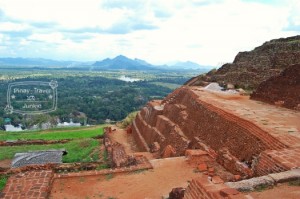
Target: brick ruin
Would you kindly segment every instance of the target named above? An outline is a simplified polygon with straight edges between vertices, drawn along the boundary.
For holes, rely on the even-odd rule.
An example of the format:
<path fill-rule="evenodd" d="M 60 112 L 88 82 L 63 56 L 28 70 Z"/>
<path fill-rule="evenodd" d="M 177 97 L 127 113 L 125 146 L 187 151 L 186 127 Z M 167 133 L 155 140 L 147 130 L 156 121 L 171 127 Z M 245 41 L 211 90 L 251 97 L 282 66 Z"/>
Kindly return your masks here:
<path fill-rule="evenodd" d="M 250 198 L 237 190 L 232 184 L 264 178 L 272 181 L 273 185 L 278 182 L 287 182 L 287 176 L 280 179 L 270 175 L 283 174 L 279 172 L 292 172 L 288 179 L 300 179 L 300 146 L 300 126 L 290 126 L 282 132 L 276 131 L 272 132 L 271 127 L 264 127 L 249 117 L 244 117 L 208 100 L 199 96 L 195 90 L 205 92 L 200 89 L 194 89 L 193 86 L 205 85 L 210 82 L 217 82 L 224 86 L 250 88 L 257 88 L 250 98 L 296 110 L 300 110 L 300 78 L 300 58 L 299 54 L 300 36 L 283 39 L 272 40 L 249 52 L 242 52 L 237 55 L 233 63 L 223 65 L 218 71 L 212 71 L 207 74 L 196 77 L 187 82 L 185 86 L 178 88 L 163 100 L 154 100 L 149 102 L 137 115 L 134 121 L 126 130 L 127 134 L 132 134 L 141 152 L 151 152 L 154 158 L 167 158 L 181 156 L 186 156 L 187 162 L 194 167 L 196 172 L 200 172 L 200 177 L 191 180 L 187 188 L 177 187 L 170 192 L 169 199 L 185 199 Z M 87 176 L 136 171 L 142 169 L 153 169 L 151 163 L 142 155 L 127 155 L 123 143 L 113 142 L 109 135 L 113 132 L 111 127 L 104 128 L 103 144 L 107 153 L 107 158 L 111 169 L 97 171 L 95 165 L 84 165 L 95 171 L 87 171 L 80 174 Z M 49 186 L 53 178 L 65 178 L 79 176 L 79 173 L 54 174 L 50 171 L 37 171 L 32 173 L 26 171 L 24 181 L 19 180 L 19 174 L 12 177 L 0 198 L 16 192 L 10 185 L 16 182 L 22 186 L 28 183 L 36 190 L 29 190 L 27 197 L 35 198 L 39 196 L 46 199 Z M 47 181 L 40 183 L 32 182 L 31 174 Z M 15 143 L 7 142 L 0 142 L 0 145 L 16 145 L 29 144 L 19 141 Z M 68 170 L 69 164 L 62 167 L 48 168 L 54 170 Z M 289 116 L 289 112 L 280 109 L 277 113 Z M 36 141 L 31 144 L 40 144 L 40 141 Z M 275 128 L 282 126 L 279 122 Z M 299 113 L 296 117 L 300 118 Z"/>
<path fill-rule="evenodd" d="M 123 145 L 117 142 L 112 142 L 110 138 L 109 139 L 109 135 L 112 131 L 111 127 L 108 127 L 104 129 L 104 136 L 103 143 L 105 147 L 107 154 L 107 158 L 109 162 L 110 167 L 113 168 L 117 168 L 135 165 L 137 164 L 137 162 L 136 158 L 132 155 L 127 155 L 126 153 Z"/>
<path fill-rule="evenodd" d="M 138 146 L 141 151 L 147 151 L 153 153 L 155 157 L 162 158 L 181 156 L 185 155 L 189 164 L 194 166 L 199 171 L 206 174 L 200 178 L 193 179 L 186 189 L 182 189 L 181 187 L 175 188 L 170 192 L 170 198 L 177 199 L 187 198 L 191 199 L 202 198 L 247 198 L 245 195 L 227 186 L 224 182 L 234 182 L 260 176 L 287 171 L 300 167 L 300 158 L 299 137 L 294 134 L 284 135 L 277 132 L 273 133 L 271 129 L 266 128 L 238 114 L 209 101 L 207 101 L 208 97 L 198 97 L 206 91 L 194 87 L 184 86 L 177 89 L 163 100 L 154 100 L 149 102 L 137 115 L 130 128 Z"/>
<path fill-rule="evenodd" d="M 284 150 L 288 150 L 286 145 L 255 124 L 223 110 L 199 99 L 199 98 L 192 90 L 187 87 L 181 87 L 173 92 L 162 101 L 156 100 L 149 102 L 138 114 L 132 125 L 132 132 L 137 143 L 141 151 L 153 152 L 155 148 L 159 157 L 163 158 L 184 155 L 187 149 L 200 149 L 207 152 L 212 158 L 228 171 L 235 175 L 239 175 L 243 178 L 248 178 L 254 176 L 259 176 L 268 173 L 284 171 L 294 167 L 289 163 L 285 164 L 271 157 L 272 152 L 276 153 Z M 296 155 L 295 150 L 291 150 Z"/>

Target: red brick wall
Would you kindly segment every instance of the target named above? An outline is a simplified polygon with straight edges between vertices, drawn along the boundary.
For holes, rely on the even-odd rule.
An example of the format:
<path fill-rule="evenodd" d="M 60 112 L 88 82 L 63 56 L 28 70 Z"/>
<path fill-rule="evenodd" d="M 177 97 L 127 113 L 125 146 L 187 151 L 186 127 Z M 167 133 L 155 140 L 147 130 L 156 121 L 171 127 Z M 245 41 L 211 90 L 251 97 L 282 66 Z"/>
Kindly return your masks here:
<path fill-rule="evenodd" d="M 140 129 L 142 130 L 141 128 L 137 127 L 137 123 L 136 125 L 137 120 L 137 118 L 134 122 L 133 120 L 133 128 L 132 130 L 133 136 L 138 146 L 138 148 L 142 151 L 150 151 L 150 150 L 141 133 L 140 134 Z"/>
<path fill-rule="evenodd" d="M 204 176 L 197 178 L 193 179 L 185 191 L 184 195 L 184 199 L 216 199 L 229 198 L 227 199 L 233 198 L 238 199 L 247 198 L 242 194 L 234 189 L 230 188 L 223 184 L 215 184 L 210 181 L 207 177 L 208 176 Z"/>
<path fill-rule="evenodd" d="M 285 171 L 294 168 L 300 167 L 300 148 L 291 148 L 289 149 L 285 148 L 287 149 L 275 150 L 267 150 L 261 153 L 259 157 L 258 158 L 257 163 L 254 168 L 255 175 L 259 176 L 264 175 L 271 173 L 275 173 Z"/>
<path fill-rule="evenodd" d="M 280 149 L 286 146 L 257 126 L 250 122 L 231 114 L 200 100 L 196 94 L 187 88 L 183 87 L 173 92 L 163 101 L 164 111 L 158 111 L 153 107 L 160 105 L 158 101 L 148 103 L 148 104 L 135 119 L 136 127 L 135 131 L 135 137 L 140 148 L 145 149 L 145 145 L 150 146 L 154 141 L 165 146 L 170 145 L 175 148 L 179 149 L 183 151 L 187 147 L 185 143 L 197 137 L 214 150 L 217 151 L 224 147 L 228 148 L 231 154 L 243 162 L 250 162 L 254 156 L 258 156 L 261 152 L 267 149 Z M 141 136 L 143 137 L 144 141 L 142 141 Z M 180 151 L 177 155 L 181 155 Z M 165 148 L 162 145 L 161 149 Z"/>
<path fill-rule="evenodd" d="M 266 175 L 270 173 L 281 172 L 286 170 L 281 164 L 270 157 L 266 152 L 262 152 L 259 157 L 258 159 L 258 163 L 255 167 L 255 171 L 254 172 L 256 176 L 261 176 Z"/>
<path fill-rule="evenodd" d="M 232 172 L 243 176 L 251 173 L 247 167 L 251 165 L 253 160 L 262 152 L 269 149 L 274 150 L 282 150 L 287 147 L 280 140 L 275 138 L 259 127 L 251 122 L 234 115 L 199 99 L 198 95 L 188 88 L 181 87 L 169 95 L 162 101 L 152 101 L 147 104 L 137 116 L 133 125 L 133 134 L 140 149 L 144 151 L 150 151 L 149 147 L 156 141 L 160 146 L 160 152 L 164 151 L 165 147 L 170 145 L 176 151 L 175 156 L 183 155 L 185 150 L 188 148 L 191 141 L 196 138 L 213 151 L 217 153 L 223 148 L 227 148 L 230 154 L 234 157 L 231 166 L 223 161 L 218 161 L 224 166 Z M 271 172 L 283 171 L 286 168 L 279 164 L 280 160 L 275 164 L 273 160 L 262 154 L 256 168 L 256 175 L 262 175 Z M 266 168 L 262 165 L 269 164 Z M 158 108 L 164 106 L 163 109 Z"/>

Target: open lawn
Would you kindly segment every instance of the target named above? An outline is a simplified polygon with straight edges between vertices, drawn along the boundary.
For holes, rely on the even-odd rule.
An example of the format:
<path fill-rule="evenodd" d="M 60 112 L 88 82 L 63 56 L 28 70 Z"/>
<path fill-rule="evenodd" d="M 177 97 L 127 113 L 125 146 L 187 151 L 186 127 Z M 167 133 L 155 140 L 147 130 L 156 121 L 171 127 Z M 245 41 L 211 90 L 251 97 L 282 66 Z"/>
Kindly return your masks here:
<path fill-rule="evenodd" d="M 102 126 L 90 127 L 82 127 L 70 128 L 56 129 L 41 131 L 32 131 L 12 132 L 8 132 L 0 131 L 0 140 L 16 140 L 20 139 L 27 140 L 35 140 L 39 139 L 48 140 L 53 140 L 72 139 L 76 139 L 89 138 L 94 137 L 99 135 L 103 135 L 103 127 L 106 125 L 100 125 Z"/>
<path fill-rule="evenodd" d="M 57 149 L 66 149 L 68 153 L 67 155 L 63 156 L 63 162 L 65 163 L 78 162 L 91 162 L 95 161 L 99 159 L 99 150 L 93 153 L 93 151 L 97 148 L 99 148 L 100 144 L 98 140 L 93 139 L 89 138 L 84 138 L 86 139 L 80 139 L 71 141 L 67 143 L 62 144 L 40 145 L 32 145 L 12 146 L 8 146 L 0 147 L 0 160 L 8 159 L 12 159 L 14 157 L 15 153 L 21 152 L 25 152 L 38 150 Z"/>
<path fill-rule="evenodd" d="M 100 125 L 102 126 L 84 127 L 69 128 L 57 129 L 53 129 L 41 131 L 35 131 L 13 132 L 0 132 L 0 140 L 16 140 L 20 139 L 27 140 L 35 140 L 39 139 L 48 140 L 53 140 L 72 139 L 71 141 L 63 144 L 59 143 L 58 144 L 38 145 L 31 145 L 9 146 L 4 146 L 0 147 L 0 160 L 11 159 L 14 157 L 15 153 L 21 152 L 25 152 L 38 150 L 57 149 L 66 149 L 68 153 L 67 155 L 63 156 L 63 163 L 80 162 L 91 162 L 99 160 L 99 148 L 100 144 L 98 140 L 91 138 L 96 136 L 103 135 L 103 127 L 106 125 Z"/>

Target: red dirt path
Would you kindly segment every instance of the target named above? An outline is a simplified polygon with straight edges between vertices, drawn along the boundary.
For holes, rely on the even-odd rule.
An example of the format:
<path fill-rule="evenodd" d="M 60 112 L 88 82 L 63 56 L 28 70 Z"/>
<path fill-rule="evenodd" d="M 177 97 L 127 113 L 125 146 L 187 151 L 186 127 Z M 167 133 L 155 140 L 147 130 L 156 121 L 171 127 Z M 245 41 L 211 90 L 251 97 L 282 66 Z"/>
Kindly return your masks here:
<path fill-rule="evenodd" d="M 177 158 L 153 160 L 151 162 L 155 169 L 140 172 L 136 172 L 125 174 L 120 174 L 112 177 L 110 176 L 98 176 L 84 177 L 60 179 L 55 179 L 54 181 L 52 190 L 50 196 L 51 199 L 58 199 L 62 198 L 71 199 L 94 198 L 107 198 L 112 197 L 122 199 L 131 199 L 135 198 L 140 199 L 144 198 L 161 199 L 163 195 L 166 198 L 173 187 L 187 187 L 188 181 L 200 175 L 199 173 L 195 173 L 193 168 L 187 164 L 184 157 Z"/>

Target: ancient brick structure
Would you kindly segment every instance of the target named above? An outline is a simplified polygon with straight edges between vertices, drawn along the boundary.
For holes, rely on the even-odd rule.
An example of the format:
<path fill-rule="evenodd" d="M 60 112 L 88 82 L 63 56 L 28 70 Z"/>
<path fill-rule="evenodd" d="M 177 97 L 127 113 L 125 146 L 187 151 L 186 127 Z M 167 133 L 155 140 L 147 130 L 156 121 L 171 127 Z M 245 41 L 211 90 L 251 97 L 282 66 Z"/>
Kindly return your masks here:
<path fill-rule="evenodd" d="M 28 171 L 23 173 L 19 173 L 14 175 L 10 177 L 4 189 L 0 194 L 0 198 L 3 199 L 15 198 L 38 199 L 47 199 L 50 191 L 50 186 L 53 178 L 54 172 L 50 170 L 40 170 L 38 171 Z"/>
<path fill-rule="evenodd" d="M 251 166 L 254 159 L 263 151 L 268 149 L 279 150 L 285 148 L 285 145 L 270 135 L 270 134 L 254 124 L 199 99 L 197 95 L 187 87 L 182 87 L 176 90 L 162 101 L 151 101 L 143 108 L 134 121 L 132 131 L 139 148 L 143 151 L 149 151 L 155 142 L 160 148 L 161 157 L 168 157 L 184 155 L 185 151 L 190 148 L 196 148 L 205 150 L 212 157 L 217 158 L 218 162 L 235 175 L 248 176 L 252 176 Z M 220 153 L 225 146 L 227 153 Z M 168 154 L 164 153 L 167 149 Z"/>
<path fill-rule="evenodd" d="M 299 156 L 300 152 L 300 148 L 293 148 L 291 149 L 271 150 L 267 150 L 261 153 L 255 166 L 254 172 L 258 175 L 260 176 L 262 175 L 266 175 L 270 173 L 275 173 L 285 171 L 299 167 L 300 163 L 300 159 Z"/>
<path fill-rule="evenodd" d="M 109 137 L 109 132 L 111 132 L 111 128 L 109 127 L 104 129 L 105 133 L 104 136 L 103 143 L 107 152 L 107 157 L 109 161 L 110 166 L 113 168 L 117 168 L 124 167 L 137 164 L 136 160 L 134 156 L 127 155 L 126 153 L 123 145 L 117 142 L 112 142 L 110 138 Z"/>
<path fill-rule="evenodd" d="M 184 193 L 184 199 L 200 199 L 198 198 L 205 199 L 219 199 L 224 198 L 245 199 L 248 197 L 234 189 L 228 187 L 222 183 L 214 183 L 213 180 L 209 180 L 207 176 L 203 176 L 198 178 L 193 179 L 187 188 Z"/>

